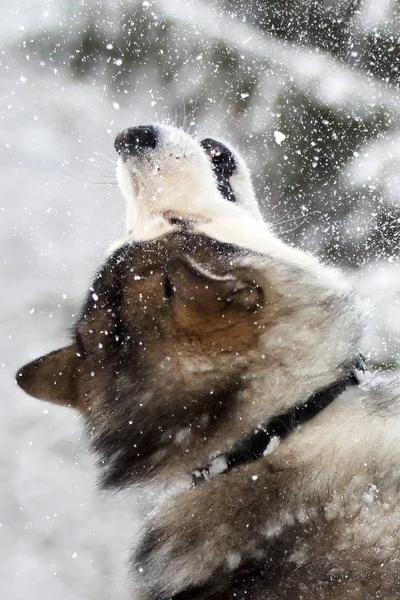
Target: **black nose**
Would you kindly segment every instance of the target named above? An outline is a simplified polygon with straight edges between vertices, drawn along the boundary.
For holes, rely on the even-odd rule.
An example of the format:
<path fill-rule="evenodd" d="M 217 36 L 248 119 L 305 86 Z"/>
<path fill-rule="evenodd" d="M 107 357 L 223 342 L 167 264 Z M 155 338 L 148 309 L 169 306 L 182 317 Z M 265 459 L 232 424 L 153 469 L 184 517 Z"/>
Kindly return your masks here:
<path fill-rule="evenodd" d="M 116 152 L 123 158 L 128 158 L 132 156 L 138 156 L 144 153 L 145 150 L 154 149 L 157 144 L 157 132 L 154 126 L 150 125 L 140 126 L 126 129 L 120 132 L 116 137 L 114 145 Z"/>

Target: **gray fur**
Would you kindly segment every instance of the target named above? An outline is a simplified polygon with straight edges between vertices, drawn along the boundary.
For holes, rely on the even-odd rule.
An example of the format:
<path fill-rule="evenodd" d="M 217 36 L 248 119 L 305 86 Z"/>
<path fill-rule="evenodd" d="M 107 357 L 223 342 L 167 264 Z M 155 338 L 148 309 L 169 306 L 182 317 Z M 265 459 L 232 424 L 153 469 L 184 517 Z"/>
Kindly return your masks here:
<path fill-rule="evenodd" d="M 94 449 L 100 455 L 104 486 L 122 487 L 145 481 L 169 489 L 148 518 L 141 543 L 134 553 L 133 566 L 137 583 L 133 594 L 140 599 L 199 598 L 364 600 L 397 598 L 400 575 L 400 443 L 399 386 L 394 382 L 389 385 L 367 375 L 359 385 L 350 387 L 318 415 L 279 443 L 271 454 L 192 488 L 191 473 L 225 452 L 254 427 L 307 400 L 311 394 L 342 377 L 356 353 L 364 324 L 362 305 L 339 274 L 276 239 L 254 209 L 254 196 L 234 207 L 223 203 L 214 193 L 204 199 L 204 211 L 199 193 L 191 205 L 190 199 L 197 180 L 212 187 L 213 177 L 199 144 L 176 130 L 165 128 L 156 161 L 166 169 L 162 158 L 179 155 L 182 161 L 169 162 L 163 185 L 179 181 L 179 195 L 169 188 L 164 202 L 146 195 L 159 175 L 148 166 L 153 160 L 120 164 L 120 176 L 128 202 L 136 203 L 129 234 L 106 261 L 92 285 L 76 326 L 72 346 L 23 367 L 17 380 L 31 395 L 74 406 L 83 413 Z M 190 147 L 190 178 L 185 179 L 184 147 Z"/>

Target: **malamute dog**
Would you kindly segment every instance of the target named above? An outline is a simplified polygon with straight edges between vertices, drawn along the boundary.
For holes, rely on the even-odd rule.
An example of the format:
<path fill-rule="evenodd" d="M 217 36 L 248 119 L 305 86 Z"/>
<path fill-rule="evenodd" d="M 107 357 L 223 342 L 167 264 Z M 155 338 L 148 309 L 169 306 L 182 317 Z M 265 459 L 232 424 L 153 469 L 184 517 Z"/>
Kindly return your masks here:
<path fill-rule="evenodd" d="M 315 600 L 395 599 L 400 597 L 400 409 L 398 387 L 377 386 L 358 351 L 364 320 L 357 298 L 340 276 L 311 257 L 279 241 L 262 220 L 245 165 L 236 152 L 210 138 L 198 142 L 182 131 L 159 124 L 126 129 L 117 136 L 118 179 L 128 204 L 128 235 L 99 268 L 75 325 L 70 345 L 27 364 L 17 375 L 18 384 L 34 397 L 74 407 L 82 414 L 94 451 L 98 453 L 103 485 L 111 489 L 151 483 L 171 488 L 149 517 L 142 539 L 132 558 L 138 584 L 131 594 L 140 600 L 192 599 Z"/>

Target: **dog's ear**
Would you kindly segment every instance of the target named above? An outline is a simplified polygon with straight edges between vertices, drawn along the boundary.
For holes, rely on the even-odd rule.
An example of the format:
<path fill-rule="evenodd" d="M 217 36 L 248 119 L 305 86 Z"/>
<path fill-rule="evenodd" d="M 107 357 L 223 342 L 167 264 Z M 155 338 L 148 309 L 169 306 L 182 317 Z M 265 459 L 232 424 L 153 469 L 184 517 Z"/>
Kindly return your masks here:
<path fill-rule="evenodd" d="M 242 312 L 251 313 L 256 311 L 264 305 L 265 299 L 259 276 L 254 270 L 240 268 L 226 274 L 219 273 L 212 269 L 197 263 L 191 259 L 177 259 L 170 269 L 172 284 L 176 289 L 178 297 L 192 303 L 200 302 L 202 309 L 207 310 L 207 304 L 210 309 L 215 310 L 215 301 L 219 309 L 237 309 Z"/>
<path fill-rule="evenodd" d="M 213 352 L 227 351 L 241 353 L 256 346 L 260 335 L 266 328 L 265 322 L 272 322 L 277 304 L 268 289 L 268 304 L 265 297 L 264 279 L 259 272 L 254 269 L 242 267 L 238 268 L 233 267 L 227 274 L 218 264 L 199 263 L 191 258 L 178 258 L 167 269 L 170 276 L 170 299 L 175 328 L 190 339 L 194 339 L 203 345 L 203 351 L 209 350 Z M 260 312 L 260 318 L 256 315 Z"/>
<path fill-rule="evenodd" d="M 76 407 L 78 399 L 76 390 L 75 379 L 80 371 L 80 356 L 76 345 L 72 344 L 59 350 L 52 352 L 37 359 L 25 365 L 17 372 L 16 381 L 21 388 L 27 393 L 33 397 L 54 403 L 69 406 Z"/>

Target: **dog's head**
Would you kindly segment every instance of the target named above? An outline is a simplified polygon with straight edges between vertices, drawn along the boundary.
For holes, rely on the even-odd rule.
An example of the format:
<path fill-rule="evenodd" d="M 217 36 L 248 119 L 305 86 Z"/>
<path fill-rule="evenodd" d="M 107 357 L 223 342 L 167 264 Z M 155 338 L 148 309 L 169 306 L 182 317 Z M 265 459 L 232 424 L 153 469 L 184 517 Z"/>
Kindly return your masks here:
<path fill-rule="evenodd" d="M 138 188 L 139 196 L 152 189 L 157 198 L 159 177 L 169 181 L 168 202 L 173 206 L 175 182 L 178 192 L 175 207 L 179 216 L 186 173 L 193 190 L 207 182 L 218 203 L 215 218 L 208 211 L 206 225 L 194 219 L 191 228 L 183 221 L 173 222 L 168 233 L 148 240 L 130 241 L 114 252 L 105 262 L 93 282 L 74 329 L 73 340 L 69 346 L 27 364 L 17 375 L 18 384 L 32 396 L 78 409 L 84 416 L 92 443 L 102 458 L 105 485 L 122 486 L 144 477 L 190 473 L 229 449 L 251 429 L 304 400 L 316 389 L 330 383 L 349 357 L 353 356 L 359 333 L 353 326 L 351 294 L 328 273 L 298 252 L 279 243 L 259 219 L 233 212 L 226 223 L 221 216 L 233 201 L 222 189 L 210 151 L 218 142 L 208 141 L 201 144 L 185 139 L 193 154 L 187 160 L 163 149 L 153 156 L 159 142 L 157 130 L 145 128 L 146 147 L 133 155 L 124 132 L 120 140 L 121 166 L 134 181 L 137 172 L 147 172 Z M 201 215 L 201 204 L 195 206 L 195 213 Z"/>
<path fill-rule="evenodd" d="M 261 352 L 260 339 L 273 322 L 279 309 L 279 293 L 268 284 L 265 273 L 249 265 L 249 253 L 197 235 L 175 232 L 152 241 L 127 244 L 108 259 L 93 282 L 75 327 L 72 344 L 28 364 L 19 371 L 17 381 L 24 390 L 35 397 L 76 408 L 84 415 L 95 447 L 109 463 L 107 481 L 111 484 L 120 484 L 131 478 L 150 474 L 178 459 L 194 467 L 215 449 L 215 439 L 235 418 L 240 396 L 257 354 Z"/>
<path fill-rule="evenodd" d="M 196 140 L 181 129 L 170 126 L 156 124 L 129 128 L 119 133 L 115 141 L 115 148 L 119 157 L 117 171 L 118 182 L 127 202 L 127 222 L 128 231 L 133 232 L 135 239 L 145 239 L 167 232 L 176 220 L 204 222 L 211 219 L 223 209 L 227 213 L 237 214 L 243 212 L 261 220 L 261 214 L 253 191 L 249 173 L 245 164 L 239 153 L 226 144 L 211 138 Z M 148 234 L 149 226 L 153 227 Z"/>

